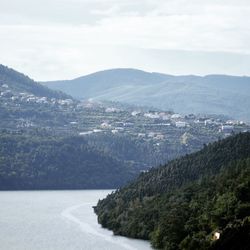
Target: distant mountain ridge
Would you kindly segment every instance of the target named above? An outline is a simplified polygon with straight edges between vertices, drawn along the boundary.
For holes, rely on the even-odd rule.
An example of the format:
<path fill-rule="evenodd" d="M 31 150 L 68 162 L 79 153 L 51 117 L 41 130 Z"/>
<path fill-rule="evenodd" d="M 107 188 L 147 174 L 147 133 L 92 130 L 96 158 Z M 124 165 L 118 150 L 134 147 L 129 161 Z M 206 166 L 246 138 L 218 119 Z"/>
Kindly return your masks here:
<path fill-rule="evenodd" d="M 69 95 L 63 93 L 58 91 L 52 90 L 45 86 L 31 79 L 27 76 L 8 67 L 1 64 L 0 65 L 0 85 L 7 85 L 10 90 L 17 92 L 26 92 L 30 94 L 32 94 L 36 96 L 54 98 L 69 98 Z"/>
<path fill-rule="evenodd" d="M 71 80 L 44 82 L 43 84 L 53 89 L 62 91 L 77 98 L 115 101 L 139 105 L 151 106 L 166 110 L 173 110 L 180 113 L 189 113 L 220 114 L 227 115 L 236 119 L 241 119 L 250 121 L 250 111 L 245 108 L 250 106 L 250 77 L 242 76 L 215 75 L 199 76 L 192 75 L 182 76 L 178 76 L 156 73 L 151 73 L 134 69 L 113 69 L 98 72 Z"/>

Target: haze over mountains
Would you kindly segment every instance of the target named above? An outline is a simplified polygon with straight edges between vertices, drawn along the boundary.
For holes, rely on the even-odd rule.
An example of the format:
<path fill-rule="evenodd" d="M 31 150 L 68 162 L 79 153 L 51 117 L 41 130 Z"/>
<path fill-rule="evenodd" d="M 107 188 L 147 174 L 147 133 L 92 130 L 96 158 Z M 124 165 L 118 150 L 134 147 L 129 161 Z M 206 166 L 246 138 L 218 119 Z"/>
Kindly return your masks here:
<path fill-rule="evenodd" d="M 98 202 L 95 211 L 102 226 L 113 230 L 115 234 L 150 240 L 154 248 L 174 250 L 178 249 L 237 250 L 249 249 L 250 218 L 249 213 L 250 134 L 250 125 L 237 120 L 229 120 L 223 115 L 181 115 L 173 112 L 117 103 L 83 100 L 77 100 L 64 93 L 52 90 L 5 66 L 0 67 L 0 190 L 74 189 L 118 189 L 103 200 Z M 235 104 L 231 107 L 247 113 L 248 101 L 248 78 L 221 76 L 195 77 L 197 76 L 176 77 L 133 70 L 124 70 L 120 69 L 97 73 L 105 76 L 90 75 L 85 85 L 86 91 L 100 92 L 97 87 L 107 88 L 107 93 L 116 87 L 117 83 L 121 82 L 120 87 L 130 95 L 138 88 L 145 91 L 138 91 L 138 96 L 146 100 L 146 93 L 149 100 L 155 99 L 155 103 L 161 104 L 156 95 L 161 96 L 161 89 L 169 89 L 170 96 L 174 96 L 174 90 L 187 93 L 189 98 L 188 102 L 191 106 L 199 90 L 204 114 L 205 107 L 211 107 L 214 100 L 214 108 L 225 108 L 225 113 L 230 112 L 230 95 Z M 156 86 L 160 87 L 155 95 L 150 92 Z M 181 113 L 185 110 L 185 103 L 178 100 L 182 106 Z M 127 95 L 121 94 L 119 99 L 124 101 Z M 236 136 L 227 138 L 232 132 Z M 210 142 L 225 138 L 212 144 Z M 183 94 L 185 102 L 188 97 Z M 144 92 L 144 98 L 139 94 Z M 219 97 L 216 102 L 216 92 Z M 126 82 L 134 83 L 129 86 Z M 209 101 L 207 106 L 204 101 Z"/>
<path fill-rule="evenodd" d="M 150 106 L 166 110 L 173 110 L 180 113 L 222 114 L 237 119 L 250 121 L 250 111 L 246 108 L 250 106 L 250 100 L 249 96 L 250 90 L 250 77 L 245 77 L 221 75 L 208 75 L 203 77 L 194 75 L 180 76 L 176 76 L 157 73 L 151 73 L 134 69 L 112 69 L 94 73 L 71 80 L 56 81 L 44 82 L 44 85 L 56 90 L 60 90 L 76 98 L 87 99 L 115 101 L 133 104 Z"/>
<path fill-rule="evenodd" d="M 136 176 L 141 172 L 157 166 L 182 155 L 197 151 L 205 144 L 227 136 L 232 132 L 237 133 L 250 130 L 250 126 L 242 122 L 226 120 L 224 116 L 188 115 L 182 116 L 169 111 L 155 111 L 145 107 L 137 107 L 107 102 L 79 101 L 61 92 L 51 90 L 32 80 L 26 76 L 14 70 L 0 65 L 0 189 L 29 189 L 36 188 L 40 189 L 57 188 L 117 188 Z M 138 79 L 138 85 L 146 81 L 149 74 L 150 86 L 153 81 L 157 84 L 165 75 L 145 73 L 144 79 L 139 77 L 142 72 L 132 70 L 135 74 L 134 81 Z M 128 80 L 132 77 L 122 70 L 124 74 L 122 79 Z"/>

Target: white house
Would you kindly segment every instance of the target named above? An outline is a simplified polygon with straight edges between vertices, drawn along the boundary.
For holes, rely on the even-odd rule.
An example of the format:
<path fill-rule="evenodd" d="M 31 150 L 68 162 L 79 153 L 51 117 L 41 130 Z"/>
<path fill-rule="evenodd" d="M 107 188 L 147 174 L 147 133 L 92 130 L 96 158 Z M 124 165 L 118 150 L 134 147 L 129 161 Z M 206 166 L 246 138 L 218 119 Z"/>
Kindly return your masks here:
<path fill-rule="evenodd" d="M 176 127 L 181 128 L 187 127 L 186 126 L 186 122 L 180 121 L 178 121 L 175 123 Z"/>

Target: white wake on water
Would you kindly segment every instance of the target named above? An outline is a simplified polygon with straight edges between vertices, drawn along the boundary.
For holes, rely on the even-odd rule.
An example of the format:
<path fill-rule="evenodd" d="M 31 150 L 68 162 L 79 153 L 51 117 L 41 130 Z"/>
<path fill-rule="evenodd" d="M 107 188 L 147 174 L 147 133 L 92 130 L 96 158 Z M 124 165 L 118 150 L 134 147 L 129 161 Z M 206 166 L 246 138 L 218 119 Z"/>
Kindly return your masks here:
<path fill-rule="evenodd" d="M 93 204 L 91 203 L 82 203 L 84 204 L 75 205 L 67 208 L 61 212 L 61 216 L 65 218 L 69 221 L 77 225 L 78 225 L 79 229 L 84 233 L 90 234 L 95 236 L 100 237 L 106 241 L 113 244 L 119 245 L 119 247 L 123 247 L 124 249 L 131 250 L 137 250 L 133 247 L 132 247 L 124 242 L 122 241 L 127 239 L 125 237 L 121 237 L 117 236 L 103 234 L 99 232 L 92 226 L 88 223 L 81 220 L 74 215 L 73 216 L 73 212 L 85 206 L 89 206 L 91 210 Z M 118 237 L 119 237 L 119 242 L 117 241 Z"/>

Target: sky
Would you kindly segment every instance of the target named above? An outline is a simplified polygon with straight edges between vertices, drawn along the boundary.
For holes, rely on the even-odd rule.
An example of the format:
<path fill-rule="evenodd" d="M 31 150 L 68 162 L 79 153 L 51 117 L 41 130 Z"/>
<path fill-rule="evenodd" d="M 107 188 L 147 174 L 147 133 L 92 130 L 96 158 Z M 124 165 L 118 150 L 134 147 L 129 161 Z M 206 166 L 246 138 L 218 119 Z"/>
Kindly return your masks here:
<path fill-rule="evenodd" d="M 7 0 L 0 0 L 0 63 L 11 67 L 28 75 L 32 78 L 40 81 L 66 79 L 71 79 L 97 71 L 112 68 L 135 68 L 153 72 L 159 72 L 176 75 L 185 74 L 195 74 L 199 75 L 214 74 L 250 75 L 250 0 L 211 0 L 207 1 L 195 0 Z"/>

